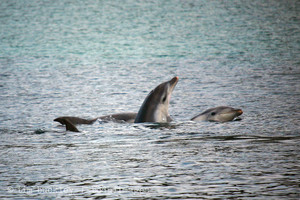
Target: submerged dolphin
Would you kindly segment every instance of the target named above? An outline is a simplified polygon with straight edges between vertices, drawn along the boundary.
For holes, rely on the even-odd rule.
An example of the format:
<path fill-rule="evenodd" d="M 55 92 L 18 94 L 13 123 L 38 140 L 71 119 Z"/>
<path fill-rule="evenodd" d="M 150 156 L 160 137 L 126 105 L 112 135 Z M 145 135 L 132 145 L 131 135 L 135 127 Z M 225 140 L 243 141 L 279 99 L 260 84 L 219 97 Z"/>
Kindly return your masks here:
<path fill-rule="evenodd" d="M 56 121 L 62 124 L 63 125 L 64 125 L 66 121 L 65 120 L 69 121 L 67 122 L 74 124 L 72 125 L 83 124 L 93 124 L 97 119 L 98 118 L 90 119 L 85 119 L 77 117 L 66 116 L 60 117 L 59 117 L 53 120 Z"/>
<path fill-rule="evenodd" d="M 103 121 L 107 121 L 124 122 L 134 122 L 137 113 L 119 113 L 117 114 L 107 115 L 92 119 L 85 119 L 77 117 L 67 116 L 65 116 L 59 117 L 53 120 L 62 124 L 62 125 L 66 125 L 66 130 L 68 130 L 73 131 L 69 129 L 71 129 L 75 130 L 76 129 L 75 125 L 82 124 L 92 124 L 99 119 Z"/>
<path fill-rule="evenodd" d="M 128 122 L 140 123 L 145 122 L 156 122 L 161 123 L 170 122 L 171 118 L 168 113 L 169 102 L 173 91 L 179 79 L 178 77 L 174 77 L 169 81 L 162 83 L 149 93 L 145 100 L 140 108 L 138 113 L 122 113 L 107 115 L 92 119 L 84 119 L 77 117 L 64 116 L 57 118 L 53 120 L 59 122 L 63 125 L 66 125 L 66 130 L 73 131 L 77 132 L 79 130 L 74 126 L 77 124 L 92 124 L 98 119 L 105 121 Z"/>
<path fill-rule="evenodd" d="M 211 108 L 205 111 L 198 115 L 193 117 L 191 120 L 194 121 L 209 121 L 220 122 L 224 122 L 231 121 L 242 114 L 244 112 L 240 109 L 236 109 L 231 107 L 223 106 L 218 106 L 220 107 Z"/>
<path fill-rule="evenodd" d="M 171 96 L 172 93 L 179 79 L 177 76 L 168 81 L 163 83 L 162 83 L 149 93 L 139 110 L 139 111 L 135 119 L 134 123 L 151 122 L 152 122 L 164 123 L 172 121 L 168 113 L 168 109 Z"/>

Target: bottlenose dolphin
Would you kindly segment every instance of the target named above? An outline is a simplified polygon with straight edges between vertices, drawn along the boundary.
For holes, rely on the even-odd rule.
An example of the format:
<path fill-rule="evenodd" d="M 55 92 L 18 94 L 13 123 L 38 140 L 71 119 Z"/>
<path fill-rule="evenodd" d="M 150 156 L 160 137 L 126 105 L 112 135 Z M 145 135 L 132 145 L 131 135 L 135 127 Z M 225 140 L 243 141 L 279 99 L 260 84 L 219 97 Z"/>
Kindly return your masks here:
<path fill-rule="evenodd" d="M 116 113 L 118 114 L 107 115 L 92 119 L 85 119 L 77 117 L 67 116 L 65 116 L 59 117 L 53 120 L 62 124 L 62 125 L 66 125 L 66 130 L 70 130 L 71 131 L 76 130 L 73 132 L 78 132 L 78 130 L 75 126 L 75 125 L 82 124 L 92 124 L 99 119 L 102 121 L 106 121 L 125 122 L 133 123 L 137 114 L 138 113 Z"/>
<path fill-rule="evenodd" d="M 134 123 L 151 122 L 152 122 L 164 123 L 172 121 L 168 113 L 168 109 L 171 96 L 172 93 L 179 79 L 177 76 L 176 76 L 169 81 L 162 83 L 149 93 L 139 110 L 134 122 Z"/>
<path fill-rule="evenodd" d="M 97 119 L 98 118 L 90 119 L 85 119 L 77 117 L 66 116 L 60 117 L 59 117 L 53 120 L 56 121 L 62 124 L 63 125 L 65 124 L 65 120 L 68 120 L 68 122 L 74 124 L 72 125 L 83 124 L 93 124 Z"/>
<path fill-rule="evenodd" d="M 155 122 L 162 123 L 169 122 L 172 120 L 168 113 L 169 102 L 173 91 L 179 79 L 178 77 L 174 77 L 169 81 L 162 83 L 149 93 L 145 100 L 140 108 L 138 113 L 120 113 L 98 117 L 93 119 L 85 119 L 77 117 L 65 116 L 54 119 L 56 121 L 62 124 L 62 125 L 66 125 L 66 130 L 73 131 L 77 132 L 78 130 L 74 125 L 81 124 L 92 124 L 99 119 L 103 121 L 129 122 L 139 123 L 146 122 Z"/>
<path fill-rule="evenodd" d="M 190 120 L 195 121 L 209 121 L 220 122 L 224 122 L 231 121 L 242 114 L 243 113 L 242 109 L 236 109 L 231 107 L 225 106 L 221 106 L 217 107 L 208 109 L 200 114 L 195 116 Z"/>

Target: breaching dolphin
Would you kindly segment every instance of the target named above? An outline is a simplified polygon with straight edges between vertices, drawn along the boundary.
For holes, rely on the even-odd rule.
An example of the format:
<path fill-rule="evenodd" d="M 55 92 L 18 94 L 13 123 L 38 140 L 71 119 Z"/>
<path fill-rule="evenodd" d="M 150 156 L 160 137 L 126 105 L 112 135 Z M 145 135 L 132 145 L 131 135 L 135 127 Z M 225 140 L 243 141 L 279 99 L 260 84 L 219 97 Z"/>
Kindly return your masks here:
<path fill-rule="evenodd" d="M 66 126 L 66 130 L 73 131 L 77 132 L 78 130 L 74 125 L 81 124 L 92 124 L 99 119 L 103 121 L 129 122 L 139 123 L 146 122 L 152 122 L 163 123 L 170 122 L 171 118 L 168 112 L 169 102 L 173 91 L 179 79 L 178 77 L 174 77 L 169 81 L 162 83 L 149 93 L 145 100 L 140 108 L 138 113 L 122 113 L 107 115 L 92 119 L 84 119 L 77 117 L 65 116 L 54 119 L 54 120 Z"/>
<path fill-rule="evenodd" d="M 171 95 L 179 79 L 177 76 L 168 81 L 163 83 L 162 83 L 149 93 L 148 95 L 141 106 L 135 119 L 134 123 L 151 122 L 165 123 L 171 121 L 168 111 Z"/>
<path fill-rule="evenodd" d="M 226 122 L 234 120 L 235 118 L 239 116 L 243 113 L 242 109 L 236 109 L 231 107 L 225 106 L 221 106 L 217 107 L 208 109 L 200 114 L 198 115 L 197 115 L 190 120 L 195 121 L 205 121 L 222 122 Z"/>

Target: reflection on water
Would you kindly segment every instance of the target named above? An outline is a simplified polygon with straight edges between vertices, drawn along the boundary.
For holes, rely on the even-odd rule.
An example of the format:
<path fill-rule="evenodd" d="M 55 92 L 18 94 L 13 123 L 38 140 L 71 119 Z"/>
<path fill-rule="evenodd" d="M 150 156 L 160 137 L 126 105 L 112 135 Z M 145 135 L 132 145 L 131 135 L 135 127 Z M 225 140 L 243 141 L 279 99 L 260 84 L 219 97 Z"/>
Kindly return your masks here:
<path fill-rule="evenodd" d="M 299 131 L 300 117 L 298 112 L 300 96 L 299 83 L 299 7 L 299 1 L 236 1 L 231 3 L 215 1 L 154 1 L 97 1 L 28 1 L 24 2 L 11 0 L 0 3 L 0 109 L 0 198 L 29 199 L 127 198 L 132 199 L 190 199 L 299 199 L 300 161 Z M 160 83 L 168 80 L 174 76 L 179 76 L 179 81 L 172 95 L 169 112 L 174 120 L 171 124 L 158 124 L 96 123 L 92 125 L 78 125 L 80 133 L 66 132 L 64 127 L 54 123 L 53 118 L 66 115 L 90 118 L 120 112 L 137 112 L 147 94 Z M 226 123 L 196 122 L 188 121 L 194 116 L 209 108 L 223 105 L 242 108 L 241 120 Z"/>

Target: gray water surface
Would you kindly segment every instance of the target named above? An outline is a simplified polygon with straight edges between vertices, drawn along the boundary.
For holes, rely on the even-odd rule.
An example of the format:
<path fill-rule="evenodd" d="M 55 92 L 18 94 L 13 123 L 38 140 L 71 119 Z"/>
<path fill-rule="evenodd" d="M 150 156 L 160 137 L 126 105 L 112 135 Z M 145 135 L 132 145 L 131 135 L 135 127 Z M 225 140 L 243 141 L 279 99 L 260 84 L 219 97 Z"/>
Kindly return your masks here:
<path fill-rule="evenodd" d="M 256 1 L 132 1 L 70 1 L 66 0 L 52 1 L 32 1 L 9 0 L 0 2 L 0 188 L 0 199 L 9 199 L 167 199 L 300 199 L 300 165 L 300 80 L 300 2 L 295 0 Z M 120 112 L 137 112 L 147 94 L 160 83 L 171 79 L 174 75 L 179 77 L 179 81 L 172 95 L 169 111 L 174 121 L 168 125 L 146 124 L 109 123 L 97 122 L 92 125 L 78 125 L 79 133 L 69 132 L 52 120 L 57 117 L 66 115 L 90 118 Z M 225 123 L 193 122 L 188 120 L 208 108 L 223 105 L 244 109 L 242 120 Z"/>

